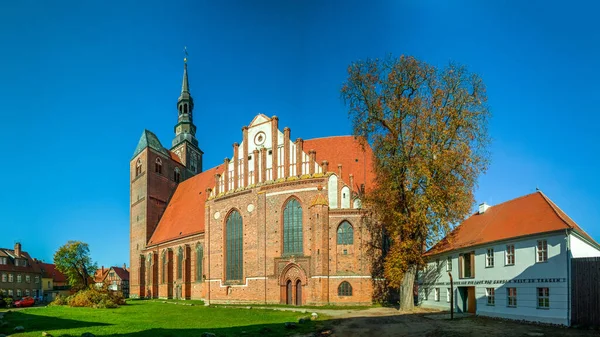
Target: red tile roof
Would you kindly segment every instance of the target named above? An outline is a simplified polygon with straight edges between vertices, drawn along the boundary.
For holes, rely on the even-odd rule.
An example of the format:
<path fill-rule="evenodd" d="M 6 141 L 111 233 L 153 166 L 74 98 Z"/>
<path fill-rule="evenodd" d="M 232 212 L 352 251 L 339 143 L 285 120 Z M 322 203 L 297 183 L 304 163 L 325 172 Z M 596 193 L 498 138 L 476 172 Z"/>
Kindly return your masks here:
<path fill-rule="evenodd" d="M 342 174 L 341 179 L 349 185 L 349 174 L 353 174 L 354 180 L 354 186 L 351 186 L 352 190 L 357 191 L 363 183 L 367 190 L 374 185 L 375 174 L 373 170 L 373 158 L 372 149 L 367 145 L 364 150 L 357 139 L 353 136 L 334 136 L 307 140 L 304 143 L 304 153 L 312 150 L 316 150 L 316 160 L 319 165 L 326 159 L 328 162 L 328 171 L 338 173 L 338 164 L 342 164 Z"/>
<path fill-rule="evenodd" d="M 503 240 L 530 235 L 570 229 L 574 230 L 591 242 L 597 245 L 596 242 L 546 196 L 540 191 L 490 207 L 483 214 L 475 213 L 458 226 L 447 236 L 425 253 L 426 256 L 437 254 L 457 249 Z"/>
<path fill-rule="evenodd" d="M 205 227 L 204 223 L 205 217 L 205 203 L 207 196 L 206 188 L 213 188 L 215 184 L 215 174 L 223 170 L 223 165 L 221 165 L 203 172 L 182 182 L 178 185 L 163 214 L 155 231 L 149 241 L 149 245 L 153 245 L 199 233 L 204 232 Z"/>
<path fill-rule="evenodd" d="M 66 276 L 58 270 L 54 264 L 44 263 L 40 263 L 40 266 L 43 273 L 43 277 L 46 278 L 52 278 L 54 282 L 59 283 L 63 282 L 67 282 Z"/>
<path fill-rule="evenodd" d="M 93 278 L 95 283 L 100 283 L 104 281 L 104 279 L 108 273 L 108 272 L 110 268 L 105 268 L 107 269 L 101 268 L 103 269 L 97 269 L 95 273 Z"/>
<path fill-rule="evenodd" d="M 111 267 L 111 268 L 117 275 L 121 280 L 129 280 L 129 271 L 126 270 L 120 267 Z"/>

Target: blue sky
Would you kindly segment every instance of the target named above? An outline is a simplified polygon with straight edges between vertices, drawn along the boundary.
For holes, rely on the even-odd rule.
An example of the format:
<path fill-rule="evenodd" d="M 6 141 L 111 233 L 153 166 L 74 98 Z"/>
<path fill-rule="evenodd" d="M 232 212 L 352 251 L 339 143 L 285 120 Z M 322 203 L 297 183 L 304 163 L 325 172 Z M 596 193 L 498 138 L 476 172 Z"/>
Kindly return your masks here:
<path fill-rule="evenodd" d="M 280 125 L 292 128 L 292 137 L 310 138 L 351 133 L 350 122 L 339 92 L 346 75 L 346 68 L 353 60 L 407 54 L 441 67 L 455 60 L 481 76 L 487 86 L 491 110 L 492 162 L 488 172 L 480 178 L 476 199 L 494 204 L 535 191 L 536 185 L 596 239 L 600 241 L 598 181 L 598 99 L 600 68 L 600 34 L 596 14 L 600 9 L 591 3 L 539 1 L 326 1 L 144 1 L 57 1 L 0 1 L 0 141 L 4 149 L 0 195 L 0 247 L 12 247 L 16 239 L 34 256 L 51 262 L 54 251 L 69 239 L 89 242 L 93 258 L 104 266 L 128 263 L 129 203 L 128 163 L 144 127 L 156 133 L 165 146 L 170 144 L 176 119 L 176 102 L 181 86 L 183 46 L 188 46 L 190 85 L 195 102 L 195 121 L 206 170 L 232 155 L 232 143 L 241 140 L 241 127 L 248 124 L 257 113 L 280 116 Z"/>

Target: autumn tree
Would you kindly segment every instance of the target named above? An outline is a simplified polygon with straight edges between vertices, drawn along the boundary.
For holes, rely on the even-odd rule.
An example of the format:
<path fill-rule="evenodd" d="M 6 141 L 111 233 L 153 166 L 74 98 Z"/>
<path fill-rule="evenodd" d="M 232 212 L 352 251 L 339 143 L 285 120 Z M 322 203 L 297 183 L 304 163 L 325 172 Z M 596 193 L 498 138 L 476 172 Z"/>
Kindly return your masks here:
<path fill-rule="evenodd" d="M 478 176 L 486 171 L 489 162 L 487 122 L 490 116 L 484 83 L 476 74 L 472 74 L 463 66 L 452 64 L 440 69 L 411 57 L 381 59 L 355 62 L 348 67 L 348 77 L 341 90 L 342 96 L 349 109 L 354 135 L 373 148 L 375 177 L 374 187 L 363 196 L 366 204 L 391 239 L 391 245 L 384 261 L 384 275 L 390 285 L 400 290 L 400 308 L 407 309 L 413 308 L 413 285 L 418 266 L 424 265 L 422 253 L 468 215 L 474 204 L 473 192 Z"/>
<path fill-rule="evenodd" d="M 65 245 L 61 246 L 54 254 L 54 263 L 57 269 L 67 277 L 69 284 L 75 289 L 80 289 L 87 288 L 97 268 L 96 264 L 92 262 L 90 255 L 88 244 L 80 241 L 68 241 Z"/>

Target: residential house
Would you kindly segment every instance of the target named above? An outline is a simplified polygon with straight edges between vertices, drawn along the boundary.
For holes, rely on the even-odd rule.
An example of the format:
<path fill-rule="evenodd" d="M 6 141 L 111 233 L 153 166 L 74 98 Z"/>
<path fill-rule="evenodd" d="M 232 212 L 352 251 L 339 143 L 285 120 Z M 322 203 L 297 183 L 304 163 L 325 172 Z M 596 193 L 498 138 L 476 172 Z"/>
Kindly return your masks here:
<path fill-rule="evenodd" d="M 109 269 L 105 269 L 104 266 L 96 271 L 95 277 L 95 281 L 97 286 L 101 286 L 107 284 L 109 290 L 114 291 L 121 292 L 125 298 L 129 298 L 129 272 L 124 263 L 123 268 L 119 267 L 110 267 Z"/>
<path fill-rule="evenodd" d="M 44 302 L 50 302 L 54 300 L 57 295 L 66 296 L 71 295 L 71 288 L 65 275 L 56 269 L 56 266 L 53 264 L 43 263 L 39 263 L 42 274 L 42 297 Z"/>
<path fill-rule="evenodd" d="M 575 258 L 600 256 L 600 245 L 593 239 L 542 192 L 538 191 L 494 206 L 481 204 L 478 211 L 458 226 L 446 237 L 425 253 L 429 263 L 419 277 L 419 301 L 422 306 L 449 310 L 452 297 L 456 312 L 469 312 L 479 315 L 566 325 L 570 325 L 571 291 L 571 260 Z M 449 285 L 451 276 L 453 280 L 453 288 Z"/>
<path fill-rule="evenodd" d="M 41 293 L 41 272 L 35 260 L 26 252 L 22 250 L 21 243 L 16 243 L 13 250 L 4 248 L 0 248 L 0 297 L 10 297 L 14 299 L 19 299 L 26 296 L 39 296 Z"/>

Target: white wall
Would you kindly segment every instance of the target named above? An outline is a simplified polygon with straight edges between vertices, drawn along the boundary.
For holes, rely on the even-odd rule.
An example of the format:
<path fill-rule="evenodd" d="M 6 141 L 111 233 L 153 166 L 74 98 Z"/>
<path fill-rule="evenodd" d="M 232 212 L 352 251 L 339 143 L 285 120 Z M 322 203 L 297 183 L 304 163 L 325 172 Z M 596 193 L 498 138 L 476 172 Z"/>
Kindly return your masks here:
<path fill-rule="evenodd" d="M 600 250 L 584 241 L 577 235 L 570 233 L 570 245 L 571 253 L 573 258 L 592 257 L 600 257 Z"/>
<path fill-rule="evenodd" d="M 420 273 L 419 301 L 423 306 L 430 307 L 448 309 L 450 304 L 446 303 L 445 288 L 449 287 L 450 280 L 447 272 L 446 258 L 452 256 L 452 273 L 454 284 L 455 309 L 463 304 L 459 302 L 458 287 L 475 287 L 476 305 L 476 313 L 480 315 L 501 317 L 513 319 L 520 319 L 568 325 L 568 282 L 566 244 L 566 235 L 562 234 L 542 235 L 519 240 L 509 240 L 497 243 L 459 250 L 447 254 L 431 257 L 428 266 L 431 271 Z M 471 251 L 475 251 L 475 278 L 459 278 L 458 266 L 458 255 Z M 537 287 L 548 287 L 550 294 L 550 309 L 537 309 Z M 548 250 L 548 258 L 547 262 L 536 263 L 536 249 L 537 241 L 542 239 L 547 240 Z M 507 244 L 515 244 L 515 265 L 505 265 L 505 253 Z M 509 288 L 517 288 L 517 308 L 507 307 L 507 289 Z M 487 305 L 486 288 L 495 288 L 495 306 Z M 486 253 L 488 248 L 494 248 L 494 267 L 486 267 Z M 434 289 L 439 287 L 442 295 L 439 303 L 434 301 Z M 425 289 L 430 292 L 425 301 Z M 440 261 L 439 265 L 436 269 L 436 259 Z"/>

